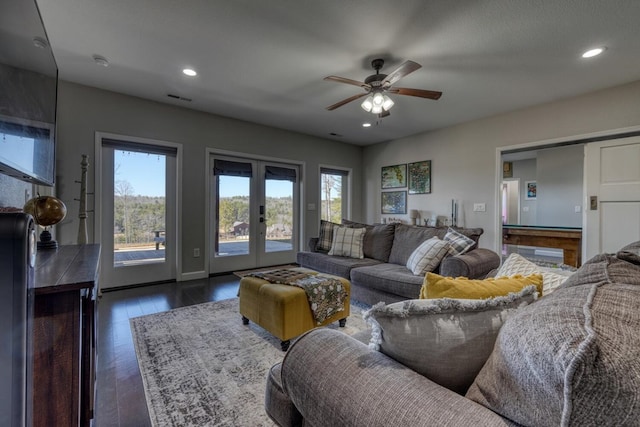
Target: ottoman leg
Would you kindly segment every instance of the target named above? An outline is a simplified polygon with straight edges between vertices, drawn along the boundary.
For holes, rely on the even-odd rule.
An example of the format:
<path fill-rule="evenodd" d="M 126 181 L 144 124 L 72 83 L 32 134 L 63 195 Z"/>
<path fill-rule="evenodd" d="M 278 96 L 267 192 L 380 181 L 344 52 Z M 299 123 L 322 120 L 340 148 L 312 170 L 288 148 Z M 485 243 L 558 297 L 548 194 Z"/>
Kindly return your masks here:
<path fill-rule="evenodd" d="M 345 318 L 339 320 L 339 327 L 345 327 L 347 319 Z"/>
<path fill-rule="evenodd" d="M 249 323 L 249 319 L 244 316 L 242 316 L 242 321 L 243 325 L 248 325 Z"/>
<path fill-rule="evenodd" d="M 287 351 L 290 345 L 290 340 L 285 340 L 287 341 L 281 341 L 281 347 L 282 351 Z"/>

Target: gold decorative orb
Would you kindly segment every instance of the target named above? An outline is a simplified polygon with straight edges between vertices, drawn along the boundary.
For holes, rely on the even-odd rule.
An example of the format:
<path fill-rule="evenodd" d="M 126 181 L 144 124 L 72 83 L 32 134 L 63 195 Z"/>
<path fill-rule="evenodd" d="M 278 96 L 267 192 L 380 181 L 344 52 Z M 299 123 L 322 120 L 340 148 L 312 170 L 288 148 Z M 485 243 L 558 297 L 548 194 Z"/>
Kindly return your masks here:
<path fill-rule="evenodd" d="M 58 223 L 63 220 L 66 215 L 67 209 L 64 203 L 60 199 L 50 196 L 38 196 L 26 202 L 23 208 L 24 212 L 31 214 L 33 216 L 36 223 L 42 226 L 50 226 Z"/>

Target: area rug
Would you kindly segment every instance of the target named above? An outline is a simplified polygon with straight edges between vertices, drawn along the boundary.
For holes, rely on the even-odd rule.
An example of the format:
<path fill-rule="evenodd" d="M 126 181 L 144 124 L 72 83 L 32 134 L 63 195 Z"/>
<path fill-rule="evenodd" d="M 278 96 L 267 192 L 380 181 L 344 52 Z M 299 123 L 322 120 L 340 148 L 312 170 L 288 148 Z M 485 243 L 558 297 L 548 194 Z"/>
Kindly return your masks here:
<path fill-rule="evenodd" d="M 274 426 L 264 411 L 264 395 L 267 372 L 272 365 L 282 360 L 285 354 L 280 348 L 280 341 L 255 324 L 243 325 L 238 310 L 238 298 L 195 305 L 131 319 L 131 327 L 152 426 Z M 339 328 L 337 323 L 328 326 L 352 335 L 367 328 L 362 318 L 363 308 L 353 305 L 345 328 Z"/>

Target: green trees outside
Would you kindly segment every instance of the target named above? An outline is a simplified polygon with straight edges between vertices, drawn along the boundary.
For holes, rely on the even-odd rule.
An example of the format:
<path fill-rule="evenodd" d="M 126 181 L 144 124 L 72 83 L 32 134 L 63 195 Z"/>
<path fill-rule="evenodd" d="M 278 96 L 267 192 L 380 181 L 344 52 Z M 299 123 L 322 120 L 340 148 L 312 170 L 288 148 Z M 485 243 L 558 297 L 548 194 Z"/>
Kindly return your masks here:
<path fill-rule="evenodd" d="M 141 244 L 154 243 L 155 231 L 165 231 L 165 211 L 166 205 L 164 197 L 155 197 L 134 195 L 134 190 L 131 184 L 126 181 L 116 181 L 114 191 L 114 242 L 115 246 L 124 245 Z"/>
<path fill-rule="evenodd" d="M 342 212 L 342 186 L 343 176 L 321 173 L 321 219 L 336 223 L 340 223 L 343 215 Z"/>
<path fill-rule="evenodd" d="M 227 236 L 233 233 L 233 225 L 238 222 L 250 223 L 249 204 L 249 196 L 234 196 L 234 197 L 219 198 L 219 232 L 223 235 Z M 291 197 L 267 197 L 265 208 L 265 219 L 268 232 L 272 227 L 277 227 L 282 231 L 286 229 L 290 230 L 293 225 L 293 205 Z"/>

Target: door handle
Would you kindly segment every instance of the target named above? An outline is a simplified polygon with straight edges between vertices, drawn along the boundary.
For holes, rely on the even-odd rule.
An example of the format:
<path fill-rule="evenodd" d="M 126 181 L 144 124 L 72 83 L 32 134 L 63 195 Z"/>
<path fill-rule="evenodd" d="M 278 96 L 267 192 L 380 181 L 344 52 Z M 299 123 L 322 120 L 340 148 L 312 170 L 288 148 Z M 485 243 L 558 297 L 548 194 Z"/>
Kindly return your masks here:
<path fill-rule="evenodd" d="M 264 222 L 264 218 L 262 217 L 260 217 L 259 220 L 260 223 L 263 223 Z"/>

